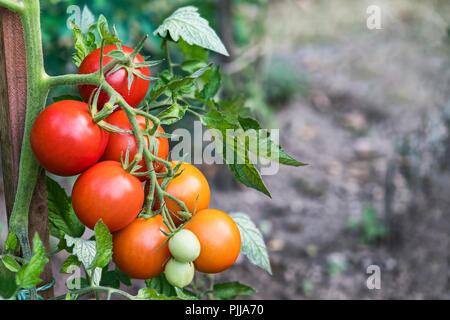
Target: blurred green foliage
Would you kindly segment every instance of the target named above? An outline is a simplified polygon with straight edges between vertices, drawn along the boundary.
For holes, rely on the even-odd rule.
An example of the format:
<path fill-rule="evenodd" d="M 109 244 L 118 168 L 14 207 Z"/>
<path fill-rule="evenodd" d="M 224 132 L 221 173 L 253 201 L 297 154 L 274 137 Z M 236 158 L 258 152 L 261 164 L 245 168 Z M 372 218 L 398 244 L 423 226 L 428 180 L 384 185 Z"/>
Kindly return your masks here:
<path fill-rule="evenodd" d="M 76 72 L 76 67 L 70 58 L 73 52 L 73 39 L 71 31 L 67 26 L 67 20 L 73 13 L 68 7 L 75 5 L 82 9 L 86 4 L 96 20 L 100 14 L 105 15 L 111 25 L 114 24 L 122 41 L 132 47 L 146 33 L 151 35 L 160 23 L 175 10 L 181 6 L 192 5 L 198 7 L 200 13 L 220 35 L 220 11 L 219 0 L 155 0 L 151 1 L 143 0 L 117 0 L 113 2 L 105 0 L 47 0 L 41 2 L 41 18 L 46 70 L 52 75 Z M 251 62 L 236 74 L 224 76 L 223 82 L 225 86 L 222 93 L 225 97 L 240 94 L 246 97 L 247 105 L 254 111 L 259 120 L 267 126 L 275 126 L 274 120 L 274 106 L 281 106 L 285 104 L 294 96 L 306 92 L 307 88 L 307 78 L 303 73 L 299 72 L 283 61 L 277 61 L 266 63 L 262 57 Z M 233 0 L 232 32 L 235 48 L 244 52 L 262 40 L 266 34 L 265 17 L 269 8 L 267 0 Z M 150 36 L 143 50 L 143 54 L 154 59 L 161 59 L 164 55 L 161 45 L 161 40 L 157 37 Z M 77 88 L 59 88 L 51 92 L 49 103 L 53 102 L 52 97 L 64 94 L 77 94 Z M 181 52 L 172 51 L 174 61 L 181 57 Z M 216 54 L 217 63 L 225 63 Z M 154 68 L 152 73 L 157 73 L 158 69 Z M 231 59 L 239 59 L 237 54 Z"/>
<path fill-rule="evenodd" d="M 349 224 L 350 228 L 355 230 L 359 233 L 361 241 L 366 244 L 370 244 L 384 237 L 387 232 L 386 228 L 380 220 L 379 220 L 376 209 L 371 205 L 367 205 L 362 211 L 361 218 L 354 220 L 350 220 Z"/>
<path fill-rule="evenodd" d="M 154 1 L 132 0 L 117 0 L 113 2 L 105 0 L 84 1 L 68 0 L 50 0 L 41 2 L 42 20 L 42 33 L 44 46 L 46 67 L 50 74 L 60 74 L 66 72 L 75 72 L 75 67 L 71 60 L 66 58 L 72 54 L 73 48 L 72 34 L 67 25 L 67 20 L 71 14 L 67 9 L 72 5 L 77 5 L 82 9 L 86 4 L 97 19 L 100 13 L 105 15 L 110 22 L 114 24 L 122 40 L 132 46 L 145 33 L 151 34 L 162 21 L 167 16 L 178 7 L 190 4 L 200 7 L 203 16 L 210 21 L 215 21 L 214 17 L 210 16 L 215 12 L 210 7 L 215 1 L 190 0 Z M 162 55 L 160 47 L 160 39 L 156 37 L 150 37 L 144 50 L 145 54 Z"/>
<path fill-rule="evenodd" d="M 307 74 L 293 67 L 289 61 L 279 59 L 267 64 L 265 71 L 263 81 L 266 98 L 269 103 L 280 108 L 296 95 L 303 95 L 307 93 L 309 87 L 308 84 Z"/>
<path fill-rule="evenodd" d="M 329 260 L 327 264 L 326 270 L 329 276 L 333 277 L 339 275 L 346 270 L 348 266 L 346 261 L 344 260 Z"/>
<path fill-rule="evenodd" d="M 302 290 L 305 295 L 307 295 L 313 292 L 314 290 L 314 284 L 311 280 L 307 279 L 304 279 L 302 282 Z"/>
<path fill-rule="evenodd" d="M 82 9 L 86 4 L 96 18 L 101 13 L 115 26 L 122 40 L 131 45 L 136 42 L 143 33 L 152 34 L 159 24 L 176 9 L 182 6 L 191 5 L 198 7 L 202 17 L 208 20 L 213 29 L 219 30 L 218 0 L 155 0 L 151 1 L 143 0 L 117 0 L 113 2 L 106 0 L 47 0 L 41 2 L 43 41 L 44 45 L 46 66 L 50 73 L 55 74 L 76 70 L 74 66 L 66 57 L 72 53 L 72 37 L 71 32 L 67 25 L 67 20 L 70 15 L 68 8 L 72 5 L 77 5 Z M 238 45 L 247 45 L 251 38 L 251 21 L 245 16 L 245 11 L 235 9 L 236 13 L 233 17 L 233 32 Z M 148 53 L 154 55 L 162 55 L 160 39 L 156 37 L 150 37 L 144 50 Z M 266 0 L 234 0 L 234 6 L 251 5 L 256 8 L 260 5 L 267 2 Z"/>

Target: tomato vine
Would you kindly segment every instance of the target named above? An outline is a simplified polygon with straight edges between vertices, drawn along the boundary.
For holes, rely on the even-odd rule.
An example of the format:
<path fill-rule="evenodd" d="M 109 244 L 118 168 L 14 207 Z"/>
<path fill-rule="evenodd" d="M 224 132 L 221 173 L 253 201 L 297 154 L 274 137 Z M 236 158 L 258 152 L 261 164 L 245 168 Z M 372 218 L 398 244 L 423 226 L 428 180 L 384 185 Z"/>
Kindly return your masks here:
<path fill-rule="evenodd" d="M 227 55 L 227 51 L 215 33 L 193 7 L 180 8 L 164 21 L 154 34 L 162 38 L 162 44 L 168 69 L 160 73 L 155 79 L 138 72 L 140 68 L 155 66 L 162 61 L 135 62 L 135 58 L 143 48 L 148 35 L 141 39 L 130 54 L 125 54 L 116 31 L 111 32 L 105 17 L 101 14 L 96 24 L 92 25 L 87 32 L 82 32 L 75 23 L 71 23 L 75 41 L 74 63 L 78 66 L 89 53 L 96 49 L 100 49 L 99 68 L 96 72 L 50 76 L 45 72 L 40 27 L 40 9 L 38 0 L 0 0 L 0 5 L 18 13 L 22 20 L 25 38 L 27 62 L 27 102 L 24 137 L 21 152 L 18 187 L 10 221 L 10 233 L 1 260 L 8 269 L 17 273 L 16 280 L 17 288 L 30 289 L 30 299 L 37 299 L 36 285 L 40 282 L 38 276 L 44 265 L 48 260 L 38 236 L 33 239 L 33 251 L 28 238 L 28 212 L 34 188 L 41 168 L 31 149 L 30 138 L 33 123 L 44 108 L 50 90 L 56 87 L 88 85 L 97 87 L 90 96 L 89 103 L 90 113 L 94 122 L 109 133 L 125 133 L 125 131 L 108 123 L 106 118 L 119 108 L 126 114 L 137 145 L 137 153 L 130 160 L 128 148 L 121 161 L 123 169 L 129 174 L 148 178 L 144 205 L 139 217 L 147 220 L 160 213 L 167 231 L 161 231 L 167 238 L 163 245 L 181 230 L 192 217 L 206 221 L 191 224 L 197 232 L 191 242 L 207 245 L 208 237 L 214 237 L 201 224 L 210 223 L 210 230 L 215 230 L 216 235 L 231 235 L 227 245 L 232 242 L 233 252 L 227 254 L 218 244 L 203 252 L 187 255 L 174 248 L 175 255 L 187 260 L 181 262 L 167 256 L 166 278 L 159 278 L 160 285 L 165 281 L 183 287 L 192 281 L 194 264 L 207 272 L 219 272 L 233 264 L 240 251 L 249 256 L 251 261 L 271 273 L 270 265 L 261 234 L 249 220 L 241 216 L 235 221 L 224 213 L 217 210 L 209 209 L 196 216 L 197 201 L 194 210 L 188 208 L 186 203 L 168 191 L 167 186 L 179 174 L 182 163 L 176 164 L 158 156 L 154 149 L 157 139 L 165 135 L 158 131 L 161 124 L 171 124 L 181 119 L 188 112 L 197 117 L 207 128 L 222 133 L 222 141 L 217 141 L 222 155 L 226 154 L 226 148 L 232 148 L 244 162 L 225 162 L 239 181 L 270 196 L 255 165 L 250 159 L 250 154 L 292 166 L 305 165 L 291 157 L 264 132 L 259 135 L 256 143 L 270 148 L 262 154 L 246 142 L 244 130 L 260 130 L 259 124 L 252 118 L 240 99 L 228 101 L 216 100 L 220 87 L 220 70 L 209 62 L 206 55 L 186 58 L 182 63 L 173 63 L 168 43 L 177 43 L 186 56 L 191 56 L 188 50 L 210 50 Z M 74 216 L 70 200 L 63 190 L 49 182 L 49 193 L 56 192 L 59 196 L 48 200 L 51 205 L 50 221 L 53 233 L 60 241 L 56 252 L 65 249 L 71 254 L 62 267 L 62 271 L 68 272 L 70 267 L 83 265 L 89 284 L 54 299 L 68 299 L 77 298 L 89 293 L 105 292 L 108 300 L 114 293 L 129 299 L 158 299 L 173 298 L 192 299 L 214 294 L 214 284 L 204 292 L 194 293 L 170 286 L 170 291 L 165 292 L 153 282 L 133 296 L 117 288 L 102 286 L 101 281 L 103 272 L 116 278 L 127 281 L 121 271 L 108 271 L 108 265 L 112 257 L 113 241 L 119 236 L 111 234 L 104 222 L 100 220 L 95 226 L 95 240 L 85 240 L 80 238 L 85 229 Z M 128 75 L 128 92 L 132 85 L 133 77 L 157 81 L 141 108 L 133 106 L 108 81 L 108 75 L 125 68 Z M 177 213 L 183 220 L 182 224 L 175 223 L 166 203 L 168 198 L 181 209 Z M 209 261 L 216 252 L 221 252 L 222 265 L 208 266 Z M 235 291 L 253 293 L 252 289 L 241 284 L 229 283 Z M 16 246 L 13 242 L 16 236 L 22 249 L 23 258 L 13 255 Z M 98 103 L 101 92 L 107 93 L 109 100 L 99 107 Z M 147 170 L 143 173 L 138 171 L 139 163 L 144 160 Z M 137 116 L 145 118 L 146 127 L 142 129 L 137 120 Z M 195 32 L 183 33 L 186 27 L 195 23 Z M 237 136 L 232 136 L 230 145 L 228 129 L 238 130 Z M 105 45 L 115 45 L 117 49 L 104 53 Z M 181 278 L 169 270 L 183 270 L 185 276 Z M 93 40 L 95 27 L 100 38 L 97 44 Z M 156 172 L 155 163 L 162 164 L 164 170 Z M 95 253 L 87 258 L 81 255 L 87 250 Z M 114 60 L 104 65 L 103 60 L 106 56 Z M 216 223 L 217 219 L 225 219 L 226 223 Z M 159 109 L 163 109 L 157 115 L 153 112 Z M 231 231 L 223 230 L 225 224 Z M 65 224 L 54 222 L 62 219 Z M 156 200 L 160 207 L 155 209 Z M 234 298 L 235 292 L 228 297 Z"/>

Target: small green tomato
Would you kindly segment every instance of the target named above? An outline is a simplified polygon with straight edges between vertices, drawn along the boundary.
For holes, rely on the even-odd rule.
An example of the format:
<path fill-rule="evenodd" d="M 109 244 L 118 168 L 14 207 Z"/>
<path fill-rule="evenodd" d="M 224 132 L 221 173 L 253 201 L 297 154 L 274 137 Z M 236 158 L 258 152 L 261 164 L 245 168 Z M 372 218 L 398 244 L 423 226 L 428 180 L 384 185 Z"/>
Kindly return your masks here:
<path fill-rule="evenodd" d="M 200 252 L 200 243 L 198 239 L 192 231 L 186 229 L 182 229 L 175 234 L 169 241 L 169 249 L 172 255 L 177 261 L 182 262 L 191 262 L 195 260 L 199 256 Z"/>
<path fill-rule="evenodd" d="M 165 267 L 164 273 L 167 280 L 170 284 L 177 287 L 182 288 L 190 284 L 193 279 L 195 270 L 192 262 L 186 262 L 188 263 L 176 261 L 173 257 L 168 262 Z"/>

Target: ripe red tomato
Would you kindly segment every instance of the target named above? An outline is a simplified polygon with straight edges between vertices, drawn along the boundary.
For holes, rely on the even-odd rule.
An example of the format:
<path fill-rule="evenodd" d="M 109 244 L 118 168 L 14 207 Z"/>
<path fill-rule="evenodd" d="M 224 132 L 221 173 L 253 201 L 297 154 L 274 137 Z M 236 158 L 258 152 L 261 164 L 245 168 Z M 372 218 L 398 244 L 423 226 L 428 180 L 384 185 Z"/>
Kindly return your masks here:
<path fill-rule="evenodd" d="M 166 188 L 166 192 L 172 195 L 178 199 L 184 202 L 189 212 L 193 213 L 195 208 L 196 202 L 197 200 L 197 212 L 204 209 L 208 208 L 210 201 L 210 190 L 208 182 L 202 172 L 194 166 L 183 161 L 178 171 L 182 173 L 171 180 Z M 181 223 L 180 217 L 174 213 L 182 210 L 180 206 L 174 201 L 166 197 L 164 198 L 166 206 L 171 214 L 173 220 L 176 225 L 182 224 Z M 160 208 L 159 199 L 156 197 L 154 209 L 156 210 Z M 173 168 L 177 165 L 178 161 L 172 161 Z M 161 178 L 158 182 L 162 183 Z"/>
<path fill-rule="evenodd" d="M 128 73 L 125 68 L 121 68 L 113 73 L 106 76 L 106 80 L 125 100 L 130 106 L 134 107 L 138 106 L 145 97 L 148 91 L 150 81 L 141 78 L 133 74 L 133 81 L 130 90 L 128 90 Z M 99 71 L 100 65 L 101 48 L 98 48 L 87 55 L 79 66 L 78 74 L 88 74 Z M 79 85 L 79 90 L 84 101 L 88 102 L 92 92 L 98 87 L 93 85 Z M 117 45 L 109 45 L 104 47 L 103 67 L 115 59 L 105 56 L 109 51 L 118 50 Z M 103 106 L 109 100 L 109 96 L 103 91 L 101 91 L 98 101 L 98 109 L 100 110 Z M 135 69 L 145 76 L 150 76 L 150 72 L 148 67 L 142 67 Z M 125 46 L 122 46 L 124 53 L 128 55 L 132 53 L 133 49 Z M 144 62 L 144 59 L 138 53 L 134 60 L 135 63 Z"/>
<path fill-rule="evenodd" d="M 124 161 L 127 148 L 129 147 L 129 161 L 132 162 L 138 150 L 136 138 L 132 134 L 110 133 L 108 144 L 101 159 L 104 160 L 114 160 L 120 162 L 121 154 L 123 154 L 122 158 Z M 120 110 L 115 112 L 105 119 L 106 122 L 124 130 L 132 130 L 131 125 L 124 110 Z M 168 139 L 164 137 L 157 137 L 157 143 L 158 151 L 157 156 L 165 160 L 167 158 L 169 151 Z M 140 128 L 145 129 L 146 127 L 145 118 L 142 116 L 137 116 L 136 119 Z M 144 159 L 137 164 L 143 167 L 137 171 L 139 172 L 145 172 L 148 170 Z M 162 163 L 156 162 L 154 164 L 156 172 L 160 172 L 163 167 Z M 160 125 L 157 130 L 160 134 L 165 132 Z M 148 176 L 139 176 L 138 178 L 142 181 L 146 180 Z M 147 136 L 145 138 L 147 149 L 149 144 Z"/>
<path fill-rule="evenodd" d="M 108 132 L 104 131 L 93 121 L 86 103 L 77 101 L 68 100 L 64 100 L 52 104 L 42 111 L 33 124 L 30 137 L 31 147 L 39 163 L 48 171 L 57 175 L 64 176 L 70 176 L 79 174 L 93 165 L 99 160 L 105 149 L 108 139 Z"/>
<path fill-rule="evenodd" d="M 161 274 L 164 269 L 164 263 L 169 259 L 170 255 L 168 246 L 166 242 L 167 238 L 160 230 L 168 232 L 167 228 L 163 222 L 161 215 L 157 215 L 148 219 L 142 218 L 138 218 L 125 228 L 117 232 L 113 233 L 113 260 L 118 268 L 125 273 L 134 278 L 141 279 L 147 279 L 155 277 Z"/>
<path fill-rule="evenodd" d="M 142 207 L 144 199 L 144 191 L 142 185 L 138 179 L 127 172 L 123 169 L 120 163 L 113 161 L 105 161 L 98 163 L 79 176 L 74 185 L 72 192 L 72 203 L 74 211 L 81 222 L 91 229 L 95 229 L 93 228 L 100 218 L 109 229 L 112 232 L 122 229 L 133 221 L 139 213 Z"/>
<path fill-rule="evenodd" d="M 221 272 L 230 267 L 236 260 L 239 254 L 241 246 L 241 239 L 239 230 L 232 218 L 222 211 L 214 209 L 206 209 L 196 213 L 185 226 L 185 229 L 192 231 L 197 237 L 200 242 L 201 250 L 198 258 L 194 262 L 195 267 L 198 271 L 206 273 L 216 273 Z"/>

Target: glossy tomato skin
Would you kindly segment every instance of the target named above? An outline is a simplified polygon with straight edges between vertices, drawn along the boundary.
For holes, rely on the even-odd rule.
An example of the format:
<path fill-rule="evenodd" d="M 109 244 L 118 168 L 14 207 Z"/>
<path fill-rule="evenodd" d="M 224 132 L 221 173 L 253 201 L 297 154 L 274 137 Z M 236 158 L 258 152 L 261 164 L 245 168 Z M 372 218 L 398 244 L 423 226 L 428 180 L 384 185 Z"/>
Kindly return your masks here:
<path fill-rule="evenodd" d="M 86 103 L 78 101 L 64 100 L 55 103 L 49 106 L 42 111 L 36 119 L 31 130 L 30 140 L 32 151 L 41 165 L 48 171 L 57 175 L 64 176 L 71 176 L 79 174 L 95 164 L 101 157 L 106 147 L 108 140 L 108 133 L 102 129 L 93 121 Z"/>
<path fill-rule="evenodd" d="M 176 232 L 170 239 L 168 243 L 169 245 L 169 249 L 171 254 L 177 261 L 185 263 L 187 262 L 191 262 L 198 258 L 201 249 L 199 240 L 197 238 L 192 232 L 186 229 L 183 229 Z"/>
<path fill-rule="evenodd" d="M 141 78 L 133 74 L 133 81 L 130 90 L 128 90 L 128 72 L 123 67 L 115 72 L 106 76 L 106 80 L 125 100 L 130 106 L 134 107 L 138 106 L 145 97 L 148 91 L 150 81 Z M 78 72 L 80 74 L 87 74 L 97 72 L 100 67 L 101 48 L 98 48 L 87 55 L 80 65 Z M 78 88 L 84 101 L 88 102 L 92 93 L 97 87 L 93 85 L 80 85 Z M 104 47 L 103 67 L 115 59 L 105 56 L 109 51 L 118 50 L 117 45 L 109 45 Z M 98 101 L 98 109 L 100 110 L 103 106 L 109 100 L 109 96 L 103 91 L 101 91 Z M 146 76 L 150 76 L 150 72 L 148 67 L 141 67 L 136 70 Z M 128 55 L 132 53 L 133 49 L 125 46 L 122 46 L 124 53 Z M 144 59 L 138 53 L 134 60 L 135 63 L 144 62 Z"/>
<path fill-rule="evenodd" d="M 181 174 L 171 180 L 166 188 L 166 192 L 174 196 L 178 199 L 184 202 L 189 212 L 193 213 L 195 208 L 197 212 L 204 209 L 208 208 L 210 201 L 210 188 L 208 182 L 202 172 L 194 166 L 184 161 L 177 172 L 181 172 Z M 176 225 L 180 225 L 182 221 L 178 217 L 175 213 L 181 211 L 181 207 L 174 201 L 166 197 L 165 199 L 166 206 L 171 213 L 173 221 Z M 156 197 L 155 205 L 155 209 L 159 209 L 160 206 L 158 197 Z M 177 165 L 178 161 L 172 161 L 173 168 Z M 160 184 L 163 180 L 159 180 Z M 196 205 L 196 200 L 197 202 L 197 208 Z"/>
<path fill-rule="evenodd" d="M 138 150 L 136 138 L 132 134 L 114 133 L 110 133 L 109 140 L 101 160 L 109 160 L 120 161 L 122 155 L 122 159 L 125 160 L 125 156 L 128 146 L 129 148 L 129 158 L 130 162 L 133 160 Z M 131 125 L 124 110 L 120 110 L 115 112 L 106 118 L 105 121 L 112 125 L 124 130 L 132 130 Z M 157 156 L 162 159 L 166 160 L 169 152 L 169 146 L 168 139 L 164 137 L 157 137 L 158 151 Z M 141 129 L 146 129 L 145 117 L 140 116 L 136 116 L 137 123 Z M 143 167 L 137 171 L 139 172 L 145 172 L 148 170 L 144 159 L 137 164 Z M 156 161 L 154 164 L 156 172 L 160 172 L 163 168 L 162 164 Z M 160 134 L 165 132 L 160 125 L 157 130 Z M 149 179 L 145 176 L 137 176 L 142 181 Z M 144 136 L 144 138 L 148 149 L 148 138 Z"/>
<path fill-rule="evenodd" d="M 173 258 L 171 258 L 167 263 L 165 267 L 164 273 L 167 280 L 170 284 L 179 288 L 183 288 L 191 283 L 194 277 L 195 271 L 194 265 L 190 262 L 180 262 Z"/>
<path fill-rule="evenodd" d="M 113 233 L 113 260 L 118 268 L 125 273 L 134 278 L 141 279 L 147 279 L 155 277 L 161 274 L 164 270 L 164 263 L 169 259 L 170 254 L 167 242 L 164 244 L 167 238 L 160 230 L 168 232 L 161 215 L 157 215 L 148 219 L 142 218 L 138 218 L 125 228 L 117 232 Z"/>
<path fill-rule="evenodd" d="M 239 230 L 235 222 L 225 213 L 219 210 L 213 209 L 206 209 L 196 213 L 186 225 L 185 229 L 192 231 L 196 235 L 200 242 L 201 248 L 199 257 L 194 262 L 195 267 L 198 271 L 206 273 L 217 273 L 225 270 L 234 264 L 239 254 L 241 246 L 241 239 Z"/>
<path fill-rule="evenodd" d="M 142 207 L 144 199 L 144 193 L 142 185 L 138 179 L 127 172 L 122 168 L 120 163 L 113 161 L 104 161 L 98 163 L 79 176 L 74 185 L 72 192 L 72 203 L 74 211 L 81 222 L 91 229 L 93 229 L 100 218 L 109 229 L 112 232 L 122 229 L 132 222 L 138 215 Z"/>

